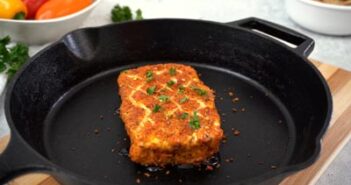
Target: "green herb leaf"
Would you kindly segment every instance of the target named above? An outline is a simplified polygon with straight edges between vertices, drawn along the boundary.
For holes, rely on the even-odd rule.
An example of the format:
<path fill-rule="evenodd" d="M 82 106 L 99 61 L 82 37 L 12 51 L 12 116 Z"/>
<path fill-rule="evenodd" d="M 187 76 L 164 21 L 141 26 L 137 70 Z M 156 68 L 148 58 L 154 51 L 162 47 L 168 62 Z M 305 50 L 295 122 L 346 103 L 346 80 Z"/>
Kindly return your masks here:
<path fill-rule="evenodd" d="M 153 109 L 154 114 L 155 113 L 160 111 L 161 107 L 160 105 L 156 104 Z"/>
<path fill-rule="evenodd" d="M 192 87 L 192 88 L 198 95 L 202 96 L 207 95 L 207 91 L 197 87 Z"/>
<path fill-rule="evenodd" d="M 15 74 L 17 71 L 13 69 L 8 69 L 6 73 L 10 79 L 11 78 L 15 75 Z"/>
<path fill-rule="evenodd" d="M 4 63 L 0 63 L 0 73 L 5 71 L 7 67 L 6 66 Z"/>
<path fill-rule="evenodd" d="M 121 6 L 117 4 L 112 10 L 111 13 L 111 18 L 113 22 L 120 22 L 132 20 L 132 13 L 129 7 L 127 6 L 122 6 L 121 8 Z"/>
<path fill-rule="evenodd" d="M 143 19 L 142 12 L 140 9 L 136 10 L 135 13 L 135 17 L 134 17 L 132 12 L 130 8 L 127 6 L 121 6 L 117 4 L 111 11 L 111 20 L 114 22 L 120 22 L 133 20 L 133 16 L 135 20 L 141 20 Z"/>
<path fill-rule="evenodd" d="M 135 20 L 142 20 L 143 19 L 142 12 L 139 8 L 135 13 L 136 13 Z"/>
<path fill-rule="evenodd" d="M 182 85 L 181 84 L 178 88 L 178 92 L 182 94 L 184 93 L 185 89 L 186 88 Z"/>
<path fill-rule="evenodd" d="M 9 36 L 5 36 L 5 37 L 0 39 L 0 45 L 6 45 L 10 43 L 11 39 Z"/>
<path fill-rule="evenodd" d="M 24 45 L 25 44 L 18 43 L 12 47 L 7 46 L 9 45 L 11 40 L 9 36 L 7 36 L 3 38 L 0 38 L 0 72 L 5 72 L 5 70 L 9 78 L 11 78 L 22 66 L 28 59 L 29 57 L 28 50 L 28 46 Z"/>
<path fill-rule="evenodd" d="M 177 75 L 176 74 L 176 69 L 172 67 L 173 68 L 170 68 L 169 72 L 171 76 Z"/>
<path fill-rule="evenodd" d="M 193 129 L 199 129 L 200 127 L 200 120 L 198 116 L 196 111 L 195 111 L 189 122 L 190 127 Z"/>
<path fill-rule="evenodd" d="M 171 80 L 167 82 L 167 86 L 170 87 L 175 84 L 175 81 Z"/>
<path fill-rule="evenodd" d="M 152 87 L 147 88 L 147 94 L 150 95 L 154 94 L 154 93 L 156 90 L 156 86 L 152 86 Z"/>
<path fill-rule="evenodd" d="M 186 113 L 183 113 L 180 115 L 180 119 L 185 120 L 188 116 L 190 114 Z"/>
<path fill-rule="evenodd" d="M 182 104 L 188 101 L 188 97 L 185 97 L 179 100 L 181 101 L 178 101 Z"/>
<path fill-rule="evenodd" d="M 146 81 L 149 82 L 152 80 L 153 80 L 153 72 L 151 71 L 147 71 L 146 74 Z"/>
<path fill-rule="evenodd" d="M 18 20 L 25 20 L 25 16 L 26 16 L 24 12 L 20 12 L 16 14 L 15 15 L 13 18 L 13 19 Z"/>
<path fill-rule="evenodd" d="M 167 102 L 169 100 L 169 96 L 164 95 L 160 95 L 162 96 L 159 96 L 159 100 L 162 102 Z"/>

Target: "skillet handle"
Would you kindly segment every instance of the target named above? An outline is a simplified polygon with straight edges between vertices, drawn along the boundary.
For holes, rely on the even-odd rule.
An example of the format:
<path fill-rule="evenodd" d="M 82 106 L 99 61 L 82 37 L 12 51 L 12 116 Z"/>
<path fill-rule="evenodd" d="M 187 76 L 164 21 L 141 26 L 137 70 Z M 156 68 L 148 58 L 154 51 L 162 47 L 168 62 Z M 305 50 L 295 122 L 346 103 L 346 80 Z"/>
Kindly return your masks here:
<path fill-rule="evenodd" d="M 22 139 L 12 132 L 10 140 L 4 152 L 0 153 L 0 184 L 4 184 L 17 176 L 28 172 L 41 171 L 49 171 L 48 165 L 46 163 L 42 158 L 42 157 L 35 153 L 33 149 L 32 149 L 22 141 Z"/>
<path fill-rule="evenodd" d="M 227 23 L 229 25 L 240 27 L 246 29 L 252 30 L 256 30 L 268 35 L 273 36 L 286 42 L 296 45 L 296 48 L 292 48 L 296 53 L 305 57 L 307 57 L 312 51 L 314 47 L 314 40 L 309 37 L 306 36 L 293 30 L 268 21 L 263 20 L 258 18 L 252 17 L 253 18 L 249 18 Z"/>

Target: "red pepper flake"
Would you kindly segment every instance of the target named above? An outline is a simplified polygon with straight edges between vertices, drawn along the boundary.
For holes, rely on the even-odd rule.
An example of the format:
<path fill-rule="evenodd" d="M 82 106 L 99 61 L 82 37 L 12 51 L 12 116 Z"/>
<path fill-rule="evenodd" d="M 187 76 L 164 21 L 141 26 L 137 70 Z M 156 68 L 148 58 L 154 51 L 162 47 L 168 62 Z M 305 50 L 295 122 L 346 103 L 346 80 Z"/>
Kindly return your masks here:
<path fill-rule="evenodd" d="M 214 170 L 213 166 L 209 165 L 206 166 L 206 171 L 213 171 Z"/>
<path fill-rule="evenodd" d="M 234 136 L 239 136 L 240 135 L 240 131 L 234 128 L 231 129 Z"/>
<path fill-rule="evenodd" d="M 226 143 L 227 142 L 227 138 L 225 134 L 222 139 L 222 143 Z"/>
<path fill-rule="evenodd" d="M 234 158 L 232 157 L 230 158 L 225 159 L 225 160 L 227 163 L 231 163 L 234 162 Z"/>
<path fill-rule="evenodd" d="M 141 181 L 138 177 L 136 180 L 137 185 L 138 184 L 142 183 L 141 182 Z"/>
<path fill-rule="evenodd" d="M 235 103 L 239 102 L 240 99 L 237 97 L 236 97 L 232 99 L 232 102 Z"/>
<path fill-rule="evenodd" d="M 146 172 L 145 174 L 144 172 L 144 176 L 148 178 L 151 177 L 151 174 Z"/>

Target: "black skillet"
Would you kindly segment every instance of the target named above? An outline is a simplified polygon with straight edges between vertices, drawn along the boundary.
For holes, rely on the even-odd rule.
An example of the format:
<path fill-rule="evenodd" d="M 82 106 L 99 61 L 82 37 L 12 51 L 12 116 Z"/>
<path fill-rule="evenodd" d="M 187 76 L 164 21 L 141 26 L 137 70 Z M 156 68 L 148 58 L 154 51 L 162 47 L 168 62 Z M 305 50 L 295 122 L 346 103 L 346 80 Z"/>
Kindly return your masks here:
<path fill-rule="evenodd" d="M 204 185 L 215 184 L 220 185 L 243 184 L 277 184 L 289 174 L 309 166 L 316 160 L 320 151 L 320 141 L 329 123 L 332 109 L 331 95 L 324 79 L 316 69 L 305 57 L 313 50 L 314 41 L 296 32 L 260 19 L 251 18 L 226 24 L 195 20 L 184 20 L 168 19 L 139 21 L 78 30 L 70 33 L 60 40 L 35 55 L 22 70 L 11 81 L 7 89 L 5 107 L 7 119 L 11 129 L 11 139 L 6 151 L 0 156 L 0 184 L 23 173 L 38 171 L 50 174 L 64 185 L 96 184 L 101 185 L 113 184 L 124 185 L 135 184 L 138 178 L 142 184 L 200 184 Z M 194 66 L 205 83 L 216 91 L 216 103 L 223 121 L 222 126 L 227 136 L 227 142 L 223 144 L 217 157 L 221 166 L 211 171 L 201 170 L 180 166 L 149 173 L 152 177 L 146 177 L 144 173 L 155 168 L 147 169 L 132 163 L 125 154 L 129 146 L 122 122 L 115 112 L 121 103 L 117 91 L 116 78 L 122 70 L 148 64 L 160 63 L 169 61 L 184 63 Z M 278 41 L 252 30 L 258 30 L 295 45 L 294 49 Z M 233 91 L 240 100 L 234 105 L 228 91 Z M 241 136 L 233 136 L 231 128 L 239 130 Z M 239 110 L 234 113 L 233 108 Z"/>

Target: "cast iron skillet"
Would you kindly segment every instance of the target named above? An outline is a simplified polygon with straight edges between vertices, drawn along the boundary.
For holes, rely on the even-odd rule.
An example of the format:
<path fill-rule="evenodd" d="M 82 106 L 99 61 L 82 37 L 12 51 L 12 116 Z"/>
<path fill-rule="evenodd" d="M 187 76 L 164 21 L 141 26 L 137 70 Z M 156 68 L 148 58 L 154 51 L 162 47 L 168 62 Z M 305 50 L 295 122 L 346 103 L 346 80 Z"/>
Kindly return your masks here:
<path fill-rule="evenodd" d="M 279 182 L 290 173 L 307 167 L 315 161 L 320 151 L 320 141 L 329 123 L 332 109 L 331 96 L 325 81 L 317 70 L 305 57 L 312 51 L 314 41 L 296 32 L 254 17 L 243 20 L 226 24 L 195 20 L 162 19 L 123 23 L 96 28 L 83 29 L 72 32 L 34 56 L 18 75 L 13 78 L 7 89 L 5 106 L 7 119 L 11 129 L 11 140 L 6 150 L 0 157 L 0 178 L 1 184 L 18 175 L 29 172 L 40 171 L 50 174 L 63 184 L 115 184 L 124 185 L 135 184 L 138 177 L 142 184 L 215 184 L 219 185 L 240 184 L 274 184 Z M 129 146 L 122 122 L 115 112 L 121 103 L 117 91 L 116 78 L 122 70 L 147 64 L 160 63 L 169 61 L 183 63 L 194 66 L 205 83 L 216 91 L 217 97 L 216 104 L 222 115 L 222 126 L 227 136 L 227 142 L 223 144 L 217 157 L 221 166 L 213 171 L 200 171 L 196 168 L 188 168 L 183 166 L 169 168 L 170 174 L 166 175 L 165 170 L 150 173 L 151 177 L 145 177 L 143 173 L 150 170 L 132 163 L 125 154 Z M 258 30 L 298 46 L 291 48 L 271 38 L 252 30 Z M 227 91 L 233 91 L 241 100 L 233 105 Z M 240 130 L 240 136 L 234 136 L 231 132 L 231 127 Z M 239 112 L 233 113 L 232 108 L 236 108 Z M 225 159 L 234 158 L 233 162 Z"/>

